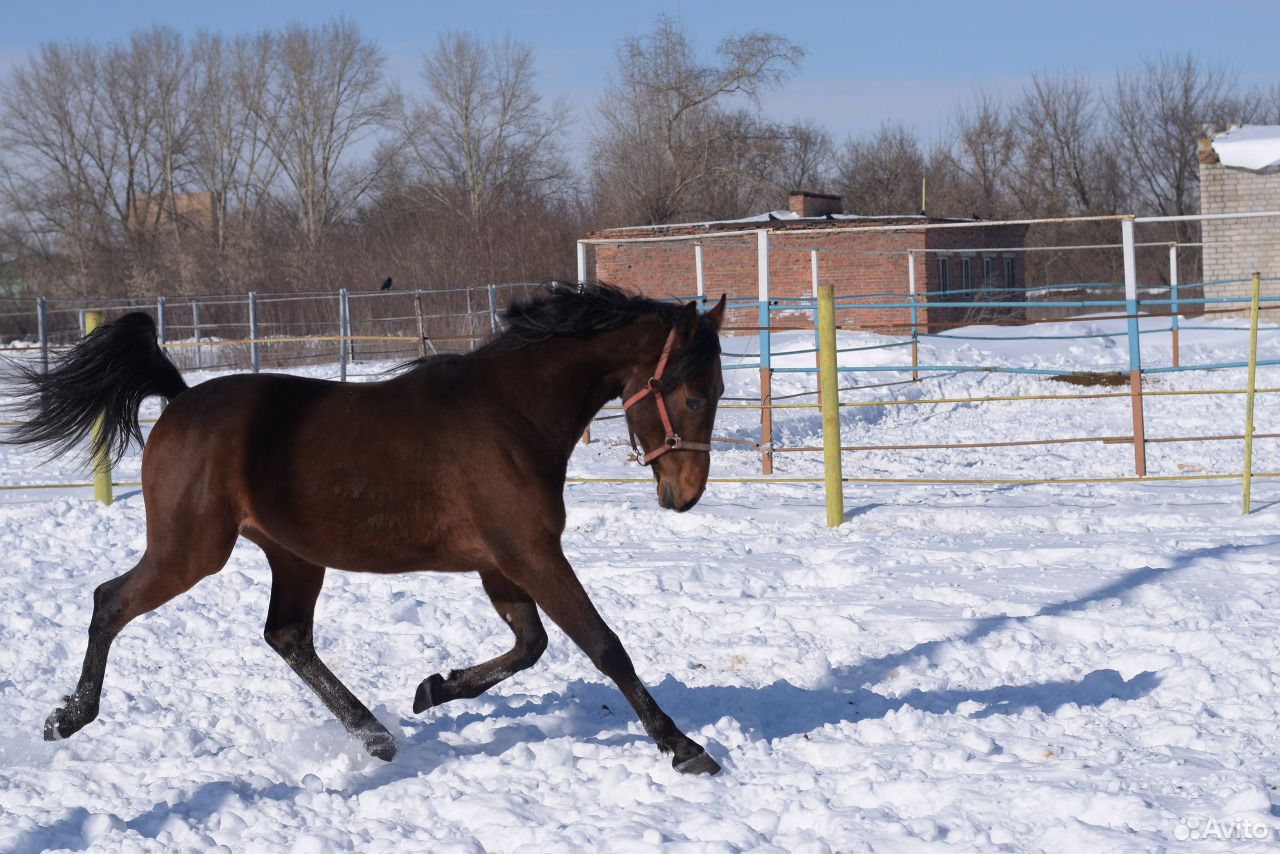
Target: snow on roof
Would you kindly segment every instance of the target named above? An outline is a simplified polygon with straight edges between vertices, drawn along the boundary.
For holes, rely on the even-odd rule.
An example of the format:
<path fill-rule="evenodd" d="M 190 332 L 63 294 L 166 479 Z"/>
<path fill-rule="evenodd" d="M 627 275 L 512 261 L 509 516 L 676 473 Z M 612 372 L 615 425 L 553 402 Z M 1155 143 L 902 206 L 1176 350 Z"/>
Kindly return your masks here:
<path fill-rule="evenodd" d="M 1259 171 L 1272 168 L 1280 168 L 1280 125 L 1245 125 L 1217 135 L 1212 139 L 1212 146 L 1220 161 L 1225 166 Z"/>

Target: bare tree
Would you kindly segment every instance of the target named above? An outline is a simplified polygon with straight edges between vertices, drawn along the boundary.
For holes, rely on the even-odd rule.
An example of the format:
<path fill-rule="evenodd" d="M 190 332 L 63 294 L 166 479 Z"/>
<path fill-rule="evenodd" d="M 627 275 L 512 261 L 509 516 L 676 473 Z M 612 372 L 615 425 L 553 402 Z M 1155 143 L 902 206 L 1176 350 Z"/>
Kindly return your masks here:
<path fill-rule="evenodd" d="M 970 209 L 964 214 L 982 218 L 990 218 L 1008 213 L 1005 197 L 1005 186 L 1014 147 L 1014 140 L 1006 110 L 997 98 L 988 93 L 980 92 L 971 104 L 958 110 L 955 116 L 954 142 L 950 152 L 956 168 L 968 181 L 972 195 Z"/>
<path fill-rule="evenodd" d="M 466 33 L 442 36 L 433 50 L 423 57 L 423 76 L 430 92 L 425 102 L 413 105 L 406 117 L 403 141 L 424 186 L 443 207 L 473 223 L 515 198 L 559 196 L 573 180 L 560 142 L 567 126 L 567 109 L 562 103 L 545 108 L 536 89 L 533 51 L 528 45 L 508 39 L 485 42 Z"/>
<path fill-rule="evenodd" d="M 105 121 L 98 122 L 90 150 L 99 183 L 106 188 L 111 212 L 118 224 L 124 245 L 136 250 L 153 236 L 166 211 L 172 211 L 172 179 L 183 138 L 180 98 L 184 59 L 180 36 L 172 30 L 157 28 L 134 33 L 128 45 L 112 45 L 106 49 L 101 65 L 101 75 L 96 82 L 105 111 Z"/>
<path fill-rule="evenodd" d="M 921 186 L 925 173 L 925 158 L 913 133 L 901 124 L 882 126 L 876 133 L 848 141 L 837 165 L 837 183 L 848 210 L 865 215 L 899 215 L 919 213 L 921 205 Z"/>
<path fill-rule="evenodd" d="M 1108 105 L 1110 124 L 1134 183 L 1135 202 L 1147 210 L 1170 215 L 1193 213 L 1198 210 L 1196 143 L 1205 123 L 1223 125 L 1233 120 L 1234 109 L 1229 97 L 1233 81 L 1223 68 L 1203 66 L 1191 53 L 1162 56 L 1144 63 L 1142 70 L 1119 74 Z"/>
<path fill-rule="evenodd" d="M 1011 168 L 1010 188 L 1017 198 L 1019 211 L 1032 216 L 1109 213 L 1123 208 L 1127 192 L 1121 176 L 1117 146 L 1106 125 L 1107 116 L 1094 89 L 1085 78 L 1077 75 L 1051 76 L 1035 75 L 1012 110 L 1011 123 L 1017 153 Z"/>
<path fill-rule="evenodd" d="M 1266 92 L 1260 95 L 1260 109 L 1257 118 L 1259 122 L 1271 124 L 1280 124 L 1280 83 L 1275 83 Z"/>
<path fill-rule="evenodd" d="M 193 134 L 191 167 L 197 187 L 212 194 L 212 217 L 207 226 L 213 246 L 224 250 L 231 234 L 244 235 L 249 224 L 259 218 L 281 167 L 266 148 L 274 128 L 284 120 L 266 109 L 275 39 L 269 31 L 250 37 L 240 37 L 229 41 L 220 35 L 200 34 L 192 46 L 193 80 L 190 96 L 200 112 Z"/>
<path fill-rule="evenodd" d="M 91 249 L 108 241 L 105 215 L 110 188 L 102 179 L 101 147 L 96 143 L 106 118 L 97 83 L 101 65 L 100 52 L 89 45 L 43 45 L 35 55 L 13 69 L 0 92 L 0 145 L 4 203 L 22 232 L 12 235 L 47 261 L 66 253 L 76 260 L 80 273 Z"/>
<path fill-rule="evenodd" d="M 292 24 L 276 40 L 273 72 L 261 102 L 253 106 L 257 121 L 267 132 L 266 145 L 278 163 L 295 201 L 304 239 L 309 247 L 316 248 L 333 225 L 353 210 L 373 184 L 386 162 L 385 157 L 371 157 L 356 163 L 359 148 L 392 123 L 399 99 L 383 79 L 384 55 L 376 45 L 363 39 L 352 22 L 340 19 L 314 29 Z"/>
<path fill-rule="evenodd" d="M 830 133 L 812 121 L 802 121 L 779 129 L 777 151 L 771 158 L 772 170 L 771 180 L 776 189 L 784 192 L 800 189 L 821 190 L 829 186 L 833 178 L 835 151 Z"/>
<path fill-rule="evenodd" d="M 651 34 L 626 39 L 618 52 L 618 72 L 599 104 L 597 130 L 591 144 L 594 188 L 607 217 L 619 222 L 664 223 L 691 216 L 727 216 L 738 212 L 709 207 L 705 199 L 713 182 L 746 178 L 736 165 L 743 162 L 742 147 L 751 135 L 741 110 L 725 106 L 735 95 L 757 105 L 760 92 L 785 80 L 804 54 L 800 47 L 777 35 L 759 32 L 724 39 L 717 48 L 719 63 L 707 65 L 699 61 L 687 36 L 671 18 L 662 17 Z"/>

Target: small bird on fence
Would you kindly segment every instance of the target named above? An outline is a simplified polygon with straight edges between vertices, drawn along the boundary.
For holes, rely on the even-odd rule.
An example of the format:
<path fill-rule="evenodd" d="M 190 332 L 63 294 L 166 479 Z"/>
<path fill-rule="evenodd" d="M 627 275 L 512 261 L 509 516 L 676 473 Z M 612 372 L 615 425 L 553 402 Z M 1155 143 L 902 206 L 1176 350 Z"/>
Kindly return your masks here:
<path fill-rule="evenodd" d="M 391 289 L 393 285 L 392 277 L 387 277 L 382 284 L 380 289 L 383 291 L 386 291 Z"/>

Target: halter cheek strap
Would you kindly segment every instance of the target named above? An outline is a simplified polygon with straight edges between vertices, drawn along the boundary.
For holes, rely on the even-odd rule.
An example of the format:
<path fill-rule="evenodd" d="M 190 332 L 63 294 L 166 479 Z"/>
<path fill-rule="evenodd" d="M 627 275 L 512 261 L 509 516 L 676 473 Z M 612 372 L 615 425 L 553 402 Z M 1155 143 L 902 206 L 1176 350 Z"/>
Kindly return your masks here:
<path fill-rule="evenodd" d="M 674 431 L 661 389 L 661 381 L 676 340 L 676 331 L 673 327 L 667 338 L 653 374 L 644 387 L 624 401 L 622 407 L 625 414 L 648 395 L 653 395 L 665 433 L 664 442 L 659 448 L 644 454 L 637 444 L 637 438 L 628 418 L 628 427 L 633 448 L 641 465 L 648 465 L 661 456 L 673 450 L 684 450 L 710 453 L 712 446 L 708 443 L 686 441 Z"/>

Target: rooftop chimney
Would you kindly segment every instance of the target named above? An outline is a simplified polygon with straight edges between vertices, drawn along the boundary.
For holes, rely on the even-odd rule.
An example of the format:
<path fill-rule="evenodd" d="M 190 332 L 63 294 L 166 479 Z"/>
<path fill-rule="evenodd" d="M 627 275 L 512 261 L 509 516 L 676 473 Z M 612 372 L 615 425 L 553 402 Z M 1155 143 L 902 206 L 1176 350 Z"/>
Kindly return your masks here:
<path fill-rule="evenodd" d="M 806 218 L 817 217 L 822 217 L 832 214 L 839 214 L 843 212 L 842 200 L 840 196 L 819 193 L 801 190 L 791 191 L 788 197 L 788 205 L 790 212 Z"/>

